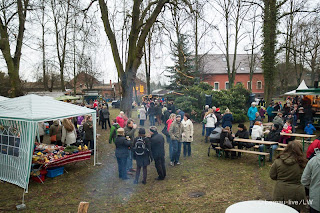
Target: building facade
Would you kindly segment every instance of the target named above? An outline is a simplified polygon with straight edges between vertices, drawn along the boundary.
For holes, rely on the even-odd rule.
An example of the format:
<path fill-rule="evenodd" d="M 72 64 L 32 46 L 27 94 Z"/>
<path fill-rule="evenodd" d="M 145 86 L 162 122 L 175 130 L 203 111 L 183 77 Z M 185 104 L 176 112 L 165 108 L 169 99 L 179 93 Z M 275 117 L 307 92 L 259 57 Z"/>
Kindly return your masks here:
<path fill-rule="evenodd" d="M 201 71 L 202 81 L 206 82 L 213 86 L 215 90 L 224 90 L 230 88 L 228 78 L 227 60 L 224 54 L 209 54 L 202 57 L 200 63 L 200 67 Z M 245 54 L 238 54 L 236 60 L 236 74 L 234 84 L 242 84 L 247 89 L 252 90 L 252 93 L 256 94 L 256 97 L 264 97 L 264 81 L 263 72 L 261 68 L 261 64 L 258 56 L 254 65 L 254 71 L 252 77 L 252 82 L 250 82 L 250 70 L 249 55 Z M 234 56 L 230 54 L 230 66 L 232 66 Z"/>

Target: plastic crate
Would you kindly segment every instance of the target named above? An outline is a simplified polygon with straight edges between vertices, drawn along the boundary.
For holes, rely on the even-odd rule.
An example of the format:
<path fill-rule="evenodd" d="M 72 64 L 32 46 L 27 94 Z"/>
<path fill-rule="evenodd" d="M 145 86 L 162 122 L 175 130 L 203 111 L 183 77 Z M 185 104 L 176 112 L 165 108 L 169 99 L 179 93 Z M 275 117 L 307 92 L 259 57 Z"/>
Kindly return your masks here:
<path fill-rule="evenodd" d="M 59 176 L 63 174 L 64 172 L 64 167 L 55 167 L 53 168 L 47 169 L 47 177 L 50 177 L 51 178 Z"/>
<path fill-rule="evenodd" d="M 45 175 L 41 175 L 41 174 L 38 176 L 32 176 L 31 179 L 36 182 L 41 183 L 45 181 Z M 40 180 L 41 178 L 42 182 Z"/>

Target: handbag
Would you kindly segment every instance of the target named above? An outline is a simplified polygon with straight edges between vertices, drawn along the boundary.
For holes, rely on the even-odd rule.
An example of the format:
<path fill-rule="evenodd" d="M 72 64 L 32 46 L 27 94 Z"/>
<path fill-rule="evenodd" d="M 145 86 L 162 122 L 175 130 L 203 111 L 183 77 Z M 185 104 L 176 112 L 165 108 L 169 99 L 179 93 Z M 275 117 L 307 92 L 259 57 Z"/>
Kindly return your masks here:
<path fill-rule="evenodd" d="M 51 142 L 56 142 L 57 140 L 57 135 L 52 135 L 50 138 Z"/>
<path fill-rule="evenodd" d="M 167 131 L 167 127 L 166 124 L 162 130 L 162 133 L 167 136 L 169 136 L 169 132 Z"/>
<path fill-rule="evenodd" d="M 233 148 L 232 143 L 228 137 L 225 137 L 223 145 L 224 147 L 229 149 Z"/>
<path fill-rule="evenodd" d="M 205 119 L 207 118 L 203 119 L 202 123 L 205 124 L 207 123 L 207 119 Z"/>

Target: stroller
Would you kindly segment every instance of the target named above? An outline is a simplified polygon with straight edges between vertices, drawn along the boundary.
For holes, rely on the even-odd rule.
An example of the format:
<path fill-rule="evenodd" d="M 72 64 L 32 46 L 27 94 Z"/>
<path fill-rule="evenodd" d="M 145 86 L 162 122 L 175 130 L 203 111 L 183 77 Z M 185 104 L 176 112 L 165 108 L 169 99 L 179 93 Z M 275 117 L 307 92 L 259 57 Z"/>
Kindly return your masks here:
<path fill-rule="evenodd" d="M 208 156 L 210 156 L 210 149 L 216 150 L 215 149 L 216 147 L 220 147 L 220 136 L 222 131 L 222 127 L 218 127 L 220 126 L 217 127 L 213 130 L 209 136 L 210 141 L 210 145 L 208 149 Z"/>

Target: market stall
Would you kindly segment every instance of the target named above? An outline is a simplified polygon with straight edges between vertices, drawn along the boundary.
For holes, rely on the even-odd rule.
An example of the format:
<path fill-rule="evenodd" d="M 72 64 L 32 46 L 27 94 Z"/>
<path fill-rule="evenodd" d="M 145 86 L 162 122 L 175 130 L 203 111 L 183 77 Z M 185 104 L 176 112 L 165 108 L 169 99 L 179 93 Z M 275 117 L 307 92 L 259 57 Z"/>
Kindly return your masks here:
<path fill-rule="evenodd" d="M 55 100 L 51 98 L 34 95 L 24 96 L 0 101 L 0 145 L 1 149 L 0 156 L 0 180 L 2 180 L 17 185 L 22 188 L 27 192 L 28 188 L 30 173 L 32 165 L 32 160 L 34 149 L 35 140 L 38 135 L 38 122 L 61 119 L 91 114 L 93 118 L 94 145 L 94 166 L 96 162 L 96 113 L 94 110 Z"/>

